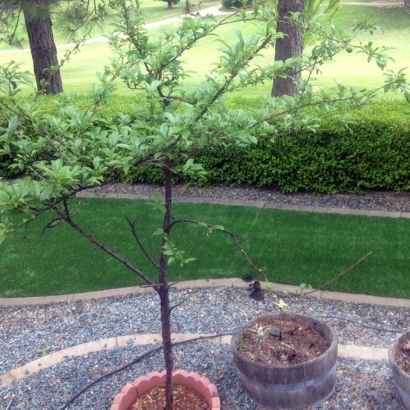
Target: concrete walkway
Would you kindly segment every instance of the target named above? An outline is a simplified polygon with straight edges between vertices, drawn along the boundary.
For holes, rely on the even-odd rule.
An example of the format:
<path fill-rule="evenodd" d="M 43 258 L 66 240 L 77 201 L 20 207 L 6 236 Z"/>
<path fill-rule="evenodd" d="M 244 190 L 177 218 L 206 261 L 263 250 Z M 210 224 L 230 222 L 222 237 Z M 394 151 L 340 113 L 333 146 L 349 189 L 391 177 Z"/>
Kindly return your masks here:
<path fill-rule="evenodd" d="M 404 4 L 402 0 L 394 0 L 390 1 L 377 1 L 369 3 L 365 2 L 342 2 L 342 5 L 367 6 L 372 7 L 403 7 L 404 11 Z M 221 5 L 217 5 L 203 9 L 194 10 L 195 13 L 198 12 L 203 16 L 211 15 L 215 16 L 232 14 L 230 12 L 220 11 Z M 182 17 L 189 17 L 189 15 L 180 15 L 182 16 L 174 17 L 170 18 L 147 24 L 143 27 L 150 29 L 149 28 L 157 27 L 168 24 L 176 23 L 180 21 Z M 95 38 L 89 39 L 84 42 L 84 44 L 92 44 L 102 42 L 107 42 L 107 38 L 104 36 L 100 36 Z M 16 50 L 0 50 L 0 54 L 6 54 L 25 53 L 30 52 L 30 49 L 18 49 Z M 73 43 L 69 43 L 67 44 L 62 44 L 55 46 L 58 48 L 70 48 L 76 45 Z"/>

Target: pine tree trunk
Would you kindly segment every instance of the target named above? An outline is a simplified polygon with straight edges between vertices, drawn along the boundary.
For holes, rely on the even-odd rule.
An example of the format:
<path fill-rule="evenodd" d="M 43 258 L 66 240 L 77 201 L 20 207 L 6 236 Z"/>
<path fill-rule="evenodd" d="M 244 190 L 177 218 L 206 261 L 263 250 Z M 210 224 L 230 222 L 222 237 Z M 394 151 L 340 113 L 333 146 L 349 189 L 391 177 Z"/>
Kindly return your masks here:
<path fill-rule="evenodd" d="M 299 29 L 288 22 L 284 17 L 290 15 L 289 12 L 296 12 L 303 13 L 305 0 L 278 0 L 278 15 L 279 19 L 276 31 L 284 33 L 285 35 L 283 39 L 277 39 L 275 46 L 275 61 L 284 61 L 292 57 L 297 54 L 301 54 L 303 50 L 302 35 Z M 272 96 L 293 95 L 297 93 L 297 87 L 294 82 L 299 80 L 301 76 L 300 70 L 291 70 L 286 73 L 290 76 L 286 78 L 275 78 L 273 82 L 272 92 Z"/>
<path fill-rule="evenodd" d="M 60 70 L 58 70 L 51 76 L 49 68 L 52 66 L 58 66 L 57 51 L 52 30 L 52 24 L 48 10 L 44 10 L 43 16 L 40 18 L 31 18 L 29 13 L 23 9 L 31 51 L 37 87 L 39 91 L 43 88 L 40 84 L 41 80 L 45 80 L 49 85 L 44 89 L 46 94 L 57 94 L 63 92 Z"/>

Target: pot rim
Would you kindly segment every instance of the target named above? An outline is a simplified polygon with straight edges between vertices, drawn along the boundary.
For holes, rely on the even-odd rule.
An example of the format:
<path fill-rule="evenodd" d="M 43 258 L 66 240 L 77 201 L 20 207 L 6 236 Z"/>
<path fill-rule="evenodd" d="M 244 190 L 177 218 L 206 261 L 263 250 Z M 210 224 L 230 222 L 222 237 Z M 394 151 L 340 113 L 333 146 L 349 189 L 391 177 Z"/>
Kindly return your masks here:
<path fill-rule="evenodd" d="M 293 364 L 282 366 L 270 364 L 260 363 L 250 359 L 244 356 L 238 351 L 237 346 L 237 340 L 243 329 L 250 327 L 250 324 L 256 322 L 261 319 L 269 317 L 270 318 L 272 317 L 279 318 L 280 314 L 270 314 L 259 316 L 247 322 L 243 325 L 235 332 L 233 334 L 231 340 L 231 348 L 234 353 L 241 357 L 244 362 L 253 363 L 258 363 L 258 367 L 270 369 L 275 368 L 280 369 L 282 368 L 291 369 L 306 365 L 307 363 L 311 364 L 320 361 L 330 350 L 337 349 L 338 341 L 338 337 L 335 331 L 332 326 L 321 320 L 317 319 L 313 316 L 287 312 L 282 314 L 282 320 L 291 320 L 294 318 L 307 318 L 312 319 L 317 322 L 326 327 L 331 331 L 332 337 L 332 342 L 326 351 L 317 357 L 302 363 L 297 364 Z"/>
<path fill-rule="evenodd" d="M 127 383 L 115 397 L 110 410 L 127 410 L 134 401 L 148 391 L 157 386 L 165 386 L 166 372 L 165 368 L 163 371 L 159 372 L 154 371 L 145 376 L 141 376 L 136 379 L 133 384 Z M 205 399 L 209 407 L 213 410 L 220 410 L 220 400 L 217 388 L 206 376 L 201 376 L 195 372 L 188 372 L 181 369 L 173 370 L 174 384 L 184 386 L 193 389 Z"/>
<path fill-rule="evenodd" d="M 410 378 L 410 374 L 404 371 L 397 363 L 395 357 L 395 351 L 399 344 L 401 340 L 406 338 L 410 339 L 410 330 L 408 330 L 396 337 L 396 339 L 390 346 L 388 350 L 388 357 L 390 365 L 395 367 L 400 374 L 407 377 L 408 378 Z"/>

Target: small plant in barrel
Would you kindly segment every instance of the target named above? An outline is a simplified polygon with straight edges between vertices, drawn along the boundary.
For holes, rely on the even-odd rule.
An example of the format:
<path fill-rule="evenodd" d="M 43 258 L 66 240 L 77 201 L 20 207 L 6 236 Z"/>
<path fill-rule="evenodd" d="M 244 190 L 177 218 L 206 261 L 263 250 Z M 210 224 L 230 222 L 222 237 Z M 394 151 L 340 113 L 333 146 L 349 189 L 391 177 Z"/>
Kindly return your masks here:
<path fill-rule="evenodd" d="M 254 327 L 249 327 L 242 337 L 241 346 L 241 350 L 242 354 L 262 363 L 269 362 L 284 365 L 296 363 L 300 363 L 318 356 L 328 349 L 329 345 L 323 337 L 315 331 L 295 322 L 283 319 L 283 309 L 289 306 L 281 298 L 278 302 L 272 301 L 280 309 L 277 318 L 267 320 L 268 316 L 257 317 Z M 267 290 L 262 289 L 261 283 L 252 277 L 252 282 L 249 286 L 250 292 L 248 296 L 258 304 L 264 300 Z M 251 275 L 246 275 L 243 279 L 249 280 Z M 271 284 L 268 288 L 272 289 Z"/>
<path fill-rule="evenodd" d="M 272 301 L 279 309 L 279 314 L 273 317 L 273 315 L 257 316 L 254 325 L 247 328 L 241 338 L 241 351 L 243 355 L 262 363 L 270 363 L 280 365 L 285 365 L 299 363 L 310 360 L 323 354 L 329 346 L 325 338 L 312 328 L 291 320 L 284 319 L 283 309 L 289 306 L 281 298 L 278 302 Z M 268 279 L 266 273 L 266 268 L 262 270 L 254 267 L 256 272 L 262 276 L 265 281 L 265 289 L 263 289 L 261 282 L 257 280 L 250 274 L 243 275 L 242 280 L 249 284 L 249 297 L 257 303 L 259 313 L 259 303 L 265 301 L 265 295 L 268 291 L 273 294 L 274 286 Z M 325 287 L 347 273 L 371 254 L 371 251 L 350 267 L 312 291 L 312 285 L 303 283 L 296 289 L 294 295 L 283 292 L 286 297 L 302 297 Z"/>

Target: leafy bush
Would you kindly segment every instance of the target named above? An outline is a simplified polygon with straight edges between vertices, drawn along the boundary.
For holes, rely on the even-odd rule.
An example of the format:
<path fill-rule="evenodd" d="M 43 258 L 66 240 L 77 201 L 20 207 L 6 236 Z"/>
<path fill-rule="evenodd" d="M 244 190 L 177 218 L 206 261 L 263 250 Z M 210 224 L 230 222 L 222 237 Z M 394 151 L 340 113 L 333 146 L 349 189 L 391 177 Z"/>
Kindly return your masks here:
<path fill-rule="evenodd" d="M 301 190 L 330 193 L 343 192 L 362 192 L 366 190 L 387 188 L 399 191 L 410 189 L 410 109 L 405 102 L 389 101 L 372 103 L 363 111 L 354 113 L 353 122 L 348 129 L 331 119 L 323 124 L 323 129 L 316 132 L 304 131 L 291 136 L 279 137 L 272 141 L 259 141 L 257 145 L 220 154 L 210 153 L 201 155 L 198 160 L 207 172 L 205 184 L 219 184 L 237 185 L 245 183 L 260 186 L 276 186 L 286 193 Z M 128 182 L 146 182 L 157 183 L 162 182 L 160 171 L 152 167 L 128 175 Z M 227 105 L 237 106 L 242 104 L 246 107 L 257 103 L 243 99 L 234 101 L 228 101 Z"/>
<path fill-rule="evenodd" d="M 70 95 L 62 94 L 50 96 L 43 95 L 38 98 L 39 107 L 37 111 L 37 117 L 43 114 L 54 115 L 58 115 L 59 106 L 66 106 L 70 104 L 74 104 L 80 109 L 86 109 L 93 105 L 93 99 L 90 95 L 74 94 Z M 122 96 L 116 95 L 109 98 L 108 102 L 103 102 L 99 108 L 99 118 L 103 118 L 101 128 L 108 127 L 109 120 L 112 116 L 113 112 L 120 112 L 133 116 L 135 106 L 141 106 L 142 102 L 137 95 Z M 18 168 L 9 168 L 12 162 L 10 155 L 0 152 L 0 178 L 8 178 L 20 175 L 23 172 Z M 37 137 L 29 121 L 24 125 L 25 133 L 33 137 Z M 30 96 L 22 97 L 22 103 L 30 101 Z M 47 157 L 47 153 L 38 153 L 38 160 L 42 157 Z M 0 117 L 0 128 L 6 125 Z M 29 174 L 30 170 L 25 170 L 25 173 Z M 161 181 L 155 181 L 158 183 Z"/>
<path fill-rule="evenodd" d="M 329 118 L 317 132 L 303 131 L 291 136 L 277 137 L 274 141 L 260 140 L 257 145 L 218 154 L 212 153 L 203 154 L 197 159 L 208 173 L 203 183 L 207 185 L 220 184 L 237 185 L 245 183 L 260 186 L 276 186 L 286 193 L 301 190 L 330 193 L 341 192 L 359 192 L 375 189 L 393 189 L 398 191 L 410 189 L 410 108 L 404 101 L 381 101 L 370 103 L 364 111 L 354 112 L 350 130 Z M 125 112 L 132 116 L 132 105 L 140 105 L 139 98 L 119 96 L 111 99 L 109 103 L 100 108 L 100 116 L 104 118 L 99 126 L 103 127 L 113 112 Z M 159 168 L 147 165 L 135 169 L 127 175 L 126 182 L 146 182 L 158 184 L 163 183 L 163 175 Z M 226 100 L 225 108 L 258 108 L 261 100 L 236 96 Z M 7 168 L 11 158 L 3 153 L 0 157 L 0 177 L 10 177 L 20 174 L 18 168 L 13 172 Z M 55 113 L 57 97 L 53 97 L 42 97 L 40 112 L 45 113 Z M 89 103 L 89 96 L 71 96 L 72 101 L 79 105 Z M 174 173 L 174 182 L 182 181 L 182 177 Z"/>

